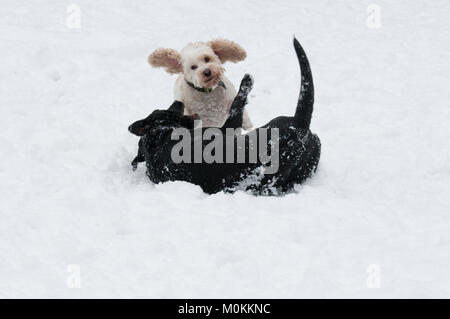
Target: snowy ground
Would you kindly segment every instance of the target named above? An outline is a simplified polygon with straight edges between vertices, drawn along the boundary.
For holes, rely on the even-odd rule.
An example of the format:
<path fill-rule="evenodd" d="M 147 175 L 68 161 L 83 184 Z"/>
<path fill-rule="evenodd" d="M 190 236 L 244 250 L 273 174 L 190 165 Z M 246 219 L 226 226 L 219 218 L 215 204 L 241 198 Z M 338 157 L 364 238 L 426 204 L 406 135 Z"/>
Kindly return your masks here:
<path fill-rule="evenodd" d="M 0 18 L 0 297 L 289 297 L 450 297 L 450 106 L 449 74 L 450 2 L 446 1 L 374 1 L 381 9 L 381 25 L 367 24 L 369 1 L 234 1 L 103 1 L 73 0 L 81 9 L 81 29 L 72 29 L 66 25 L 68 1 L 0 0 Z M 316 101 L 312 128 L 324 143 L 318 173 L 294 194 L 279 198 L 255 197 L 243 193 L 206 196 L 198 187 L 184 183 L 153 185 L 147 180 L 143 167 L 132 173 L 129 163 L 135 154 L 137 139 L 125 130 L 130 123 L 147 115 L 156 107 L 167 107 L 172 100 L 173 76 L 149 67 L 145 59 L 155 47 L 180 48 L 189 41 L 207 40 L 220 36 L 235 40 L 246 48 L 249 57 L 243 63 L 226 65 L 228 77 L 237 84 L 245 71 L 255 76 L 255 86 L 248 110 L 256 126 L 278 115 L 293 113 L 298 93 L 299 71 L 292 45 L 292 34 L 299 38 L 310 58 L 316 86 Z M 82 288 L 69 289 L 77 284 L 78 266 Z"/>

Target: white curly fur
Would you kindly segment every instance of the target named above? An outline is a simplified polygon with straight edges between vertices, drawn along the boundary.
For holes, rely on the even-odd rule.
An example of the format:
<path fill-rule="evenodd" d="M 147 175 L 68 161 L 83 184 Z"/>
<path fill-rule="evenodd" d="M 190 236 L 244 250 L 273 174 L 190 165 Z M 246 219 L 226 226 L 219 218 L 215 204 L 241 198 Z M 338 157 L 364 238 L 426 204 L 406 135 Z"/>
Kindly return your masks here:
<path fill-rule="evenodd" d="M 230 107 L 233 100 L 237 93 L 235 87 L 224 75 L 225 70 L 222 65 L 226 61 L 238 62 L 244 60 L 246 56 L 244 49 L 234 42 L 222 39 L 206 42 L 201 42 L 191 43 L 184 47 L 179 53 L 172 49 L 159 49 L 153 52 L 149 57 L 149 63 L 155 67 L 164 67 L 168 73 L 180 73 L 175 83 L 174 92 L 174 99 L 180 101 L 185 105 L 185 114 L 199 114 L 203 127 L 221 127 L 227 119 Z M 246 111 L 245 110 L 243 120 L 243 128 L 248 129 L 252 127 L 252 124 Z M 209 93 L 199 92 L 187 84 L 186 81 L 193 83 L 196 87 L 214 89 Z M 219 85 L 219 80 L 224 82 L 226 89 Z M 208 68 L 211 74 L 206 77 L 204 73 Z"/>

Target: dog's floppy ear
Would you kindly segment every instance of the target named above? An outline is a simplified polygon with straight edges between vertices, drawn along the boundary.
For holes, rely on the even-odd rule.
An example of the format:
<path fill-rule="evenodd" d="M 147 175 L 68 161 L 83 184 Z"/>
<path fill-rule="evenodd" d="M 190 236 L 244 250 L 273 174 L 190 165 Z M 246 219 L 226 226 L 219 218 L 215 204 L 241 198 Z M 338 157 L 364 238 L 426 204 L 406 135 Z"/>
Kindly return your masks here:
<path fill-rule="evenodd" d="M 133 134 L 139 136 L 143 136 L 150 127 L 149 123 L 146 118 L 135 122 L 128 127 L 128 131 Z"/>
<path fill-rule="evenodd" d="M 194 114 L 190 115 L 187 115 L 183 116 L 181 122 L 182 122 L 182 126 L 188 129 L 194 129 L 195 123 L 196 120 L 200 120 L 200 117 L 197 115 L 199 114 Z"/>
<path fill-rule="evenodd" d="M 175 113 L 179 115 L 183 115 L 184 113 L 184 105 L 183 103 L 179 101 L 175 101 L 167 110 Z"/>
<path fill-rule="evenodd" d="M 209 42 L 209 44 L 222 63 L 227 61 L 238 62 L 244 60 L 246 57 L 246 51 L 238 44 L 232 41 L 224 39 L 217 39 Z"/>
<path fill-rule="evenodd" d="M 172 49 L 160 48 L 151 53 L 148 59 L 149 64 L 155 67 L 164 67 L 168 73 L 173 74 L 182 72 L 181 57 L 179 53 L 176 50 Z"/>

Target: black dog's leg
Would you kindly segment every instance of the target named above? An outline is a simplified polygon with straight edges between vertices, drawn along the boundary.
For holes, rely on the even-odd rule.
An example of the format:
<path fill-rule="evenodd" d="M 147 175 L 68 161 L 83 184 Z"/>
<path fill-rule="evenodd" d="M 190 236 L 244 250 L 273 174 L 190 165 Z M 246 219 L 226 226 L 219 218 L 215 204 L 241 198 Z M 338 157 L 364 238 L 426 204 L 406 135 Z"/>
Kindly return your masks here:
<path fill-rule="evenodd" d="M 138 165 L 138 163 L 145 162 L 145 159 L 143 155 L 139 155 L 139 153 L 134 159 L 131 164 L 133 171 L 135 171 L 137 169 Z"/>
<path fill-rule="evenodd" d="M 247 97 L 253 86 L 253 78 L 249 74 L 245 74 L 243 78 L 240 86 L 239 91 L 232 103 L 230 110 L 229 116 L 227 120 L 224 124 L 222 128 L 242 128 L 242 120 L 243 116 L 244 108 L 247 103 Z"/>
<path fill-rule="evenodd" d="M 137 169 L 138 163 L 145 162 L 145 158 L 143 152 L 142 154 L 141 145 L 142 143 L 140 139 L 139 144 L 138 153 L 136 157 L 135 157 L 131 163 L 131 165 L 134 172 Z"/>

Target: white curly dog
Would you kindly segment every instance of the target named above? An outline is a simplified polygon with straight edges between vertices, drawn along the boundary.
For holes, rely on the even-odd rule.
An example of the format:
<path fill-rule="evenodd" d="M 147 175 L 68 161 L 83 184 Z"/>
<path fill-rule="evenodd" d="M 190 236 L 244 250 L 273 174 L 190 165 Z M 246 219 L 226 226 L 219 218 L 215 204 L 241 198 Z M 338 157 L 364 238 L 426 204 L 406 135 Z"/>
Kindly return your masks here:
<path fill-rule="evenodd" d="M 223 39 L 218 39 L 212 41 L 191 43 L 186 46 L 179 52 L 173 49 L 161 48 L 154 51 L 148 58 L 149 63 L 154 67 L 164 67 L 167 72 L 171 74 L 181 73 L 176 81 L 174 89 L 174 99 L 183 103 L 185 107 L 185 115 L 198 114 L 204 127 L 222 127 L 228 116 L 231 104 L 237 93 L 235 87 L 223 74 L 225 70 L 222 65 L 227 61 L 237 62 L 246 59 L 246 53 L 244 49 L 235 42 Z M 243 117 L 243 128 L 248 129 L 253 126 L 246 111 Z"/>

